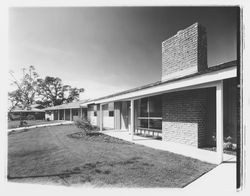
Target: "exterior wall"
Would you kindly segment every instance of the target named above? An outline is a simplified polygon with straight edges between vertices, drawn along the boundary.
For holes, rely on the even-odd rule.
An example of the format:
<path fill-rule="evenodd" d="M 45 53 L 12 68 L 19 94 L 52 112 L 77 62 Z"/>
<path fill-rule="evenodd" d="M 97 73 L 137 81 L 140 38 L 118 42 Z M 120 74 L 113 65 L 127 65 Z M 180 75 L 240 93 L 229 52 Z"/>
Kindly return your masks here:
<path fill-rule="evenodd" d="M 189 145 L 197 147 L 201 147 L 206 146 L 212 143 L 212 135 L 214 135 L 215 129 L 214 117 L 215 115 L 215 108 L 209 109 L 209 105 L 215 105 L 215 88 L 211 88 L 207 89 L 202 89 L 186 91 L 176 92 L 162 95 L 162 105 L 163 109 L 162 120 L 162 133 L 164 141 L 170 141 Z M 210 128 L 208 131 L 208 127 Z"/>
<path fill-rule="evenodd" d="M 89 119 L 91 124 L 97 126 L 97 116 L 94 116 L 94 111 L 88 111 L 88 119 Z"/>
<path fill-rule="evenodd" d="M 114 118 L 114 104 L 112 101 L 111 103 L 103 105 L 102 108 L 102 112 L 103 124 L 103 128 L 108 129 L 113 129 L 115 128 L 114 123 L 115 125 Z M 110 117 L 109 112 L 113 112 L 113 116 L 111 116 Z"/>
<path fill-rule="evenodd" d="M 54 115 L 53 111 L 49 112 L 46 111 L 45 114 L 45 120 L 49 119 L 50 120 L 54 120 Z"/>
<path fill-rule="evenodd" d="M 105 128 L 109 128 L 114 129 L 114 117 L 112 117 L 104 116 L 103 119 L 103 127 Z"/>
<path fill-rule="evenodd" d="M 80 108 L 72 108 L 71 111 L 72 109 L 71 113 L 72 115 L 71 120 L 74 121 L 81 117 Z"/>
<path fill-rule="evenodd" d="M 97 110 L 97 106 L 93 104 L 89 105 L 88 106 L 87 115 L 88 119 L 92 125 L 97 126 L 99 125 L 98 118 L 99 120 L 98 116 L 100 114 L 98 114 L 99 112 Z M 94 117 L 94 113 L 95 111 L 97 115 L 95 116 Z"/>
<path fill-rule="evenodd" d="M 207 68 L 207 43 L 206 32 L 205 28 L 196 23 L 187 28 L 178 32 L 177 34 L 170 38 L 162 42 L 162 80 L 168 80 L 195 73 L 204 69 Z"/>

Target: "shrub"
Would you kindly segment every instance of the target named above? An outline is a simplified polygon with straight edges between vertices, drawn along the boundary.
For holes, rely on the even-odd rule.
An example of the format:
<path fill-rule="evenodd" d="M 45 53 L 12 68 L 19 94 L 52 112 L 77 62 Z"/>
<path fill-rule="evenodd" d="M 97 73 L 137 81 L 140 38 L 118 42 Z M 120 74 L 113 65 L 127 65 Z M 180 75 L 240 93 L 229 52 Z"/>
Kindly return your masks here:
<path fill-rule="evenodd" d="M 93 131 L 96 130 L 94 126 L 92 126 L 89 120 L 84 118 L 83 119 L 79 118 L 77 118 L 74 122 L 77 127 L 81 129 L 82 129 L 85 134 L 88 134 Z"/>
<path fill-rule="evenodd" d="M 29 124 L 25 121 L 23 120 L 21 120 L 20 123 L 19 127 L 24 127 Z"/>
<path fill-rule="evenodd" d="M 28 119 L 26 120 L 35 120 L 35 116 L 31 114 L 30 114 L 29 115 L 28 114 L 26 118 Z"/>
<path fill-rule="evenodd" d="M 232 143 L 232 137 L 230 136 L 228 136 L 224 138 L 224 142 L 223 147 L 225 150 L 236 150 L 237 149 L 237 145 Z M 212 140 L 216 147 L 216 136 L 212 136 Z"/>

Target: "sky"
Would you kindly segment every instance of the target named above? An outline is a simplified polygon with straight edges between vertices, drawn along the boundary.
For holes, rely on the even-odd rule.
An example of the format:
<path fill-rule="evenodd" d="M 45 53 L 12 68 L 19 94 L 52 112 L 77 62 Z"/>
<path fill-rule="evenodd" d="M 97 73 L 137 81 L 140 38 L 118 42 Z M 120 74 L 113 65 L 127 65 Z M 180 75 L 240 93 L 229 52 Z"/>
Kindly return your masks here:
<path fill-rule="evenodd" d="M 237 9 L 233 7 L 123 7 L 80 7 L 48 8 L 45 7 L 29 8 L 18 7 L 9 9 L 9 69 L 15 72 L 16 77 L 21 77 L 21 73 L 22 68 L 33 64 L 41 77 L 49 76 L 60 77 L 65 84 L 80 88 L 85 88 L 85 92 L 80 97 L 81 99 L 96 98 L 111 94 L 157 81 L 161 80 L 161 43 L 168 38 L 174 35 L 180 30 L 198 22 L 207 28 L 208 52 L 208 66 L 212 66 L 229 61 L 236 60 L 237 34 Z"/>

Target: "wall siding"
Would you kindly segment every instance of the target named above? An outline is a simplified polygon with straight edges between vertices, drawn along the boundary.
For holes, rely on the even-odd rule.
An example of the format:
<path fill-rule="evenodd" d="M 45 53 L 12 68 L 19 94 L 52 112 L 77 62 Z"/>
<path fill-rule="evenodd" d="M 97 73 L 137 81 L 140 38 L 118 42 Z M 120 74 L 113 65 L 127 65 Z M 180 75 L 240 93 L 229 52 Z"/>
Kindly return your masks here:
<path fill-rule="evenodd" d="M 215 105 L 215 88 L 210 88 L 208 89 L 202 89 L 164 94 L 162 97 L 163 114 L 162 115 L 162 129 L 163 141 L 169 141 L 199 147 L 207 146 L 211 142 L 213 134 L 215 130 L 215 123 L 211 119 L 211 114 L 209 118 L 209 114 L 216 112 L 208 108 L 209 103 Z M 211 100 L 211 95 L 214 97 Z M 208 126 L 210 128 L 208 131 Z"/>

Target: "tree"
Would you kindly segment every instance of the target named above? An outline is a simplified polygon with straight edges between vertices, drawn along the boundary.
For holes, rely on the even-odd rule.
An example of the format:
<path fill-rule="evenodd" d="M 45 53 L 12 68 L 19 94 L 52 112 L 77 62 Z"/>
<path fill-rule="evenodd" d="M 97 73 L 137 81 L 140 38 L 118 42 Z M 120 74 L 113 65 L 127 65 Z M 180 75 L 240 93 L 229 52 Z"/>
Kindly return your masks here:
<path fill-rule="evenodd" d="M 38 95 L 40 96 L 41 100 L 37 102 L 47 107 L 48 106 L 54 106 L 59 105 L 65 103 L 69 103 L 75 100 L 79 100 L 79 97 L 80 93 L 84 92 L 84 88 L 73 88 L 69 85 L 63 85 L 61 79 L 57 77 L 52 77 L 48 76 L 44 78 L 46 79 L 38 79 Z"/>
<path fill-rule="evenodd" d="M 8 97 L 11 104 L 10 110 L 12 110 L 15 106 L 19 106 L 23 109 L 29 109 L 31 105 L 37 103 L 41 104 L 46 107 L 50 106 L 54 106 L 62 104 L 71 102 L 75 100 L 79 100 L 80 93 L 84 92 L 84 88 L 73 88 L 69 85 L 63 85 L 61 79 L 57 77 L 52 77 L 48 76 L 44 79 L 40 78 L 36 71 L 34 66 L 29 66 L 28 71 L 23 67 L 23 76 L 21 80 L 17 80 L 15 76 L 13 71 L 9 71 L 12 78 L 12 85 L 16 85 L 16 90 L 8 93 Z"/>
<path fill-rule="evenodd" d="M 36 71 L 35 70 L 34 66 L 29 66 L 28 71 L 24 68 L 23 69 L 23 79 L 22 77 L 21 81 L 18 81 L 14 75 L 14 72 L 12 71 L 9 72 L 12 77 L 12 81 L 11 85 L 15 85 L 17 88 L 17 89 L 13 91 L 8 93 L 8 97 L 11 104 L 10 110 L 11 110 L 16 106 L 18 106 L 22 108 L 22 109 L 29 108 L 30 105 L 34 104 L 36 100 L 37 90 L 37 84 L 38 75 Z"/>

